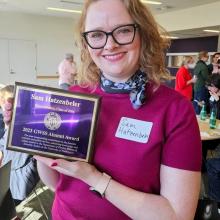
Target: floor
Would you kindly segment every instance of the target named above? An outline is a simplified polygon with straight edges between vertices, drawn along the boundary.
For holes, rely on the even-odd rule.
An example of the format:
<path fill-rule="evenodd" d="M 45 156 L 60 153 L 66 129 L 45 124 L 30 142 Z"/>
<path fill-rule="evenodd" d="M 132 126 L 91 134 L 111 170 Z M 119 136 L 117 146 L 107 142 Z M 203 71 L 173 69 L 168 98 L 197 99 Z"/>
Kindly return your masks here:
<path fill-rule="evenodd" d="M 17 215 L 23 220 L 47 220 L 50 216 L 50 212 L 53 200 L 53 196 L 54 196 L 53 192 L 40 182 L 35 189 L 29 196 L 29 197 L 16 207 Z"/>

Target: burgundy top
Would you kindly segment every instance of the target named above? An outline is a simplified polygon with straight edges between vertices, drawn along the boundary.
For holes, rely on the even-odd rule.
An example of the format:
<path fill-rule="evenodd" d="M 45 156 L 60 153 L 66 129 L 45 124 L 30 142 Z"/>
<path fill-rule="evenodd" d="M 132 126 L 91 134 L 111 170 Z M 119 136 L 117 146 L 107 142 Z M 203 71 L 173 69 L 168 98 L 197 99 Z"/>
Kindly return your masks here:
<path fill-rule="evenodd" d="M 120 183 L 139 191 L 155 194 L 160 194 L 160 168 L 161 164 L 168 166 L 185 170 L 200 171 L 201 163 L 201 146 L 200 135 L 195 114 L 191 103 L 172 89 L 162 85 L 153 93 L 149 87 L 146 92 L 147 96 L 146 104 L 137 110 L 133 109 L 128 94 L 108 94 L 104 92 L 99 88 L 92 92 L 87 89 L 76 87 L 71 88 L 72 91 L 87 93 L 93 93 L 102 97 L 101 106 L 95 141 L 94 164 L 100 171 L 109 174 L 112 178 Z M 89 186 L 83 182 L 77 179 L 60 174 L 60 179 L 56 191 L 52 212 L 53 220 L 67 220 L 82 219 L 91 220 L 111 220 L 115 219 L 126 220 L 131 219 L 105 199 L 100 198 L 89 190 Z M 147 143 L 141 143 L 134 140 L 129 140 L 116 137 L 116 133 L 121 117 L 126 117 L 130 119 L 136 119 L 142 122 L 152 122 L 152 128 L 149 132 L 149 138 Z M 143 133 L 147 132 L 143 129 Z"/>

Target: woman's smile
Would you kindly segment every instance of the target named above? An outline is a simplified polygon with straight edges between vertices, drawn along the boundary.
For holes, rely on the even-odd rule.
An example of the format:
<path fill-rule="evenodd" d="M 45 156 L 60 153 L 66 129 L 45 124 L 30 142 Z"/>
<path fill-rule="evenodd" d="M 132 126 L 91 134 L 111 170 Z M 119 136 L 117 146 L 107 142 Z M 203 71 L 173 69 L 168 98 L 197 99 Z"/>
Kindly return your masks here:
<path fill-rule="evenodd" d="M 120 53 L 116 53 L 112 54 L 104 55 L 103 56 L 106 60 L 111 62 L 115 62 L 119 61 L 124 58 L 125 54 L 125 52 L 122 53 L 121 51 Z"/>

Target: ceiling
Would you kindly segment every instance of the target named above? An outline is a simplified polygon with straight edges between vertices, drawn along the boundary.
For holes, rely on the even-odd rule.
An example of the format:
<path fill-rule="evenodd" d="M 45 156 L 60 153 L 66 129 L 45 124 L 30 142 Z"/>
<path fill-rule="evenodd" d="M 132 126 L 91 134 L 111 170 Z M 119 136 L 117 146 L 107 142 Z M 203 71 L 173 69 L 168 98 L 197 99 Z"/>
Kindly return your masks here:
<path fill-rule="evenodd" d="M 213 36 L 217 36 L 220 34 L 218 33 L 205 32 L 202 30 L 206 29 L 213 30 L 219 30 L 220 32 L 220 26 L 213 26 L 211 27 L 201 28 L 185 30 L 177 31 L 170 32 L 169 34 L 173 37 L 182 38 L 180 39 L 188 38 L 205 37 Z"/>
<path fill-rule="evenodd" d="M 46 8 L 49 7 L 54 7 L 80 10 L 82 6 L 83 2 L 83 0 L 0 0 L 0 10 L 7 11 L 17 11 L 21 12 L 37 14 L 41 14 L 55 16 L 65 16 L 70 17 L 73 15 L 69 13 L 55 12 L 48 11 Z M 148 4 L 152 10 L 156 13 L 165 13 L 171 11 L 183 9 L 201 5 L 208 4 L 219 1 L 220 0 L 155 0 L 163 3 L 160 5 L 152 5 Z"/>
<path fill-rule="evenodd" d="M 160 13 L 166 13 L 172 11 L 184 9 L 193 7 L 201 5 L 209 4 L 220 1 L 218 0 L 156 0 L 163 3 L 162 4 L 158 6 L 159 5 L 150 5 L 150 7 L 153 11 L 153 12 L 157 14 Z"/>
<path fill-rule="evenodd" d="M 37 14 L 50 16 L 67 17 L 73 17 L 78 15 L 76 14 L 63 12 L 59 12 L 47 10 L 47 7 L 62 8 L 74 10 L 81 10 L 83 2 L 83 0 L 0 0 L 0 11 L 13 11 L 25 13 Z M 220 1 L 220 0 L 155 0 L 163 3 L 160 5 L 147 5 L 150 7 L 154 14 L 159 14 L 193 7 L 201 5 L 208 4 Z M 208 33 L 201 31 L 204 29 L 194 29 L 192 30 L 188 30 L 173 32 L 171 34 L 178 37 L 182 38 L 195 37 L 208 36 L 219 35 L 215 33 Z M 210 26 L 206 29 L 211 28 Z M 220 27 L 215 27 L 219 28 L 220 31 Z"/>

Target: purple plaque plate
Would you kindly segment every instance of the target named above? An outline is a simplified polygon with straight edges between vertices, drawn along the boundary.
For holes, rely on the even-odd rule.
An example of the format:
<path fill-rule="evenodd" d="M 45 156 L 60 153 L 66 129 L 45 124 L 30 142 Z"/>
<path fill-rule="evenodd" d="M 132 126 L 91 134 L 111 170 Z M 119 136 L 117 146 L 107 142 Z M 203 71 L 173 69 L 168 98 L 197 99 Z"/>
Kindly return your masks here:
<path fill-rule="evenodd" d="M 93 147 L 93 143 L 99 107 L 100 101 L 100 97 L 92 95 L 78 93 L 74 93 L 64 90 L 16 82 L 15 85 L 15 95 L 12 120 L 9 130 L 7 149 L 12 150 L 29 153 L 34 155 L 37 154 L 48 157 L 57 158 L 62 158 L 70 160 L 78 160 L 90 162 L 92 158 Z"/>

